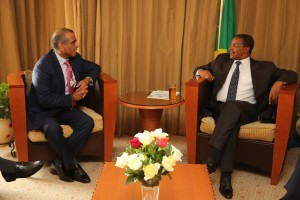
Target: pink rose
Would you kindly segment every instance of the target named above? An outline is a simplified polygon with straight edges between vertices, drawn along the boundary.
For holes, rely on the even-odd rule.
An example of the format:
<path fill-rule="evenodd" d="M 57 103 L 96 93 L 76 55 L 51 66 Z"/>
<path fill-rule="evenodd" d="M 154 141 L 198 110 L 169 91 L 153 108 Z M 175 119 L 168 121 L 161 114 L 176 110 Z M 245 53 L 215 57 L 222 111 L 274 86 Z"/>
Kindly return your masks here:
<path fill-rule="evenodd" d="M 157 145 L 162 148 L 167 146 L 169 138 L 163 138 L 159 139 L 156 139 Z"/>
<path fill-rule="evenodd" d="M 137 137 L 134 137 L 131 141 L 130 139 L 130 143 L 133 148 L 140 148 L 140 147 L 142 144 Z"/>

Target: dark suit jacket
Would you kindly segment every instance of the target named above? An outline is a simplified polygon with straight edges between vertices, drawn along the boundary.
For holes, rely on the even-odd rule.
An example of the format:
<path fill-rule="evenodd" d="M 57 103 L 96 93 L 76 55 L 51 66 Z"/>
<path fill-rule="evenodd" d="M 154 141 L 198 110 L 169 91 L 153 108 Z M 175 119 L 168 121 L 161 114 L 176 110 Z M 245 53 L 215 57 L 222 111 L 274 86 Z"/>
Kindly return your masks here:
<path fill-rule="evenodd" d="M 56 56 L 54 50 L 50 50 L 50 51 L 39 59 L 36 64 L 33 70 L 32 77 L 32 81 L 31 90 L 27 98 L 27 125 L 28 129 L 38 129 L 40 126 L 40 122 L 44 119 L 50 116 L 53 116 L 60 112 L 64 110 L 70 110 L 72 104 L 72 100 L 71 95 L 65 95 L 65 85 L 66 85 L 62 69 Z M 77 83 L 81 80 L 87 76 L 92 78 L 94 83 L 95 83 L 97 77 L 101 70 L 100 66 L 92 62 L 83 59 L 77 52 L 76 56 L 68 58 L 70 63 Z"/>
<path fill-rule="evenodd" d="M 276 81 L 282 81 L 287 84 L 292 83 L 297 81 L 297 73 L 289 70 L 281 69 L 275 66 L 274 62 L 264 61 L 257 61 L 251 58 L 250 60 L 250 64 L 252 79 L 255 97 L 257 102 L 258 113 L 264 113 L 268 107 L 268 99 L 271 88 Z M 194 71 L 194 75 L 196 74 L 197 70 L 202 69 L 210 71 L 215 78 L 213 82 L 212 81 L 213 87 L 213 95 L 210 106 L 213 108 L 216 104 L 216 98 L 217 94 L 222 87 L 225 82 L 227 76 L 232 65 L 234 60 L 230 59 L 229 54 L 225 53 L 226 54 L 221 54 L 212 62 L 206 65 L 202 66 L 196 67 Z"/>

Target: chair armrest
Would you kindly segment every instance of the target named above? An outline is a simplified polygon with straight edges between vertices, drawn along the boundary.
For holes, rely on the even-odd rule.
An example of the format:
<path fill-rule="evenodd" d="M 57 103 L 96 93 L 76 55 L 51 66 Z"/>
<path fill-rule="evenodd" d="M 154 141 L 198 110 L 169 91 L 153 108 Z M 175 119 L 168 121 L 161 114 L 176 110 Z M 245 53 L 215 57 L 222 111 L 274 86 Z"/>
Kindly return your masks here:
<path fill-rule="evenodd" d="M 113 141 L 115 133 L 116 120 L 117 102 L 117 80 L 113 78 L 109 75 L 107 73 L 101 72 L 99 75 L 98 80 L 101 88 L 103 100 L 103 108 L 104 130 L 104 161 L 111 161 L 112 157 Z"/>
<path fill-rule="evenodd" d="M 274 142 L 273 159 L 272 172 L 271 185 L 277 184 L 284 160 L 285 155 L 287 147 L 289 136 L 293 116 L 293 112 L 296 92 L 298 87 L 296 83 L 292 84 L 286 85 L 281 88 L 278 95 L 277 115 L 276 118 L 276 130 Z M 273 164 L 275 163 L 282 163 L 280 164 Z"/>
<path fill-rule="evenodd" d="M 211 94 L 209 85 L 205 79 L 201 78 L 192 78 L 192 79 L 186 82 L 185 85 L 186 86 L 185 91 L 186 95 L 185 96 L 185 115 L 186 133 L 186 137 L 188 152 L 188 157 L 189 163 L 195 163 L 196 161 L 196 137 L 197 131 L 199 128 L 199 122 L 202 117 L 204 113 L 203 111 L 207 100 L 210 98 Z"/>
<path fill-rule="evenodd" d="M 23 79 L 23 73 L 21 70 L 20 72 L 16 72 L 12 73 L 7 76 L 7 80 L 9 87 L 9 91 L 10 105 L 12 124 L 14 132 L 14 139 L 16 143 L 16 146 L 18 154 L 18 160 L 21 161 L 28 161 L 28 155 L 27 136 L 26 113 L 25 90 L 25 85 Z"/>

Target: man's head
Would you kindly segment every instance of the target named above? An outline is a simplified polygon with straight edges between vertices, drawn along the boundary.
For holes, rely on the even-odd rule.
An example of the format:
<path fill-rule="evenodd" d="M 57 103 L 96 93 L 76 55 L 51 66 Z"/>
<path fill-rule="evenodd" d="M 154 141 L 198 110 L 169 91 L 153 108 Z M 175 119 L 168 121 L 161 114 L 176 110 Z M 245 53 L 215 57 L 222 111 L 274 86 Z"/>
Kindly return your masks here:
<path fill-rule="evenodd" d="M 252 50 L 254 46 L 254 42 L 253 38 L 249 35 L 245 34 L 238 34 L 236 35 L 235 35 L 231 42 L 230 47 L 230 58 L 236 60 L 241 60 L 250 56 L 252 52 Z"/>
<path fill-rule="evenodd" d="M 59 28 L 61 29 L 57 29 L 53 34 L 51 41 L 53 49 L 61 56 L 67 59 L 69 57 L 75 56 L 78 46 L 77 40 L 73 31 L 73 30 L 66 28 Z"/>

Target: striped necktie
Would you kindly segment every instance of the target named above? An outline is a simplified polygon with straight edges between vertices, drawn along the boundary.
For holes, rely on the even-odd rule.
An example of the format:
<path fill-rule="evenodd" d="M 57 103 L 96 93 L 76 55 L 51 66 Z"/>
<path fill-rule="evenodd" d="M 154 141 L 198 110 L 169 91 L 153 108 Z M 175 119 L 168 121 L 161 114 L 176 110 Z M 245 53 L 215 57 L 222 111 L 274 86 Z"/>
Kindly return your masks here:
<path fill-rule="evenodd" d="M 67 66 L 66 71 L 66 76 L 68 91 L 71 96 L 74 92 L 74 89 L 72 83 L 74 83 L 73 78 L 72 68 L 68 60 L 66 60 L 65 62 L 66 68 Z M 73 101 L 72 104 L 71 110 L 75 107 L 76 103 L 76 101 Z"/>
<path fill-rule="evenodd" d="M 232 101 L 236 99 L 237 88 L 239 79 L 239 66 L 241 63 L 240 61 L 236 61 L 236 63 L 235 61 L 236 67 L 232 75 L 229 87 L 226 101 Z"/>

